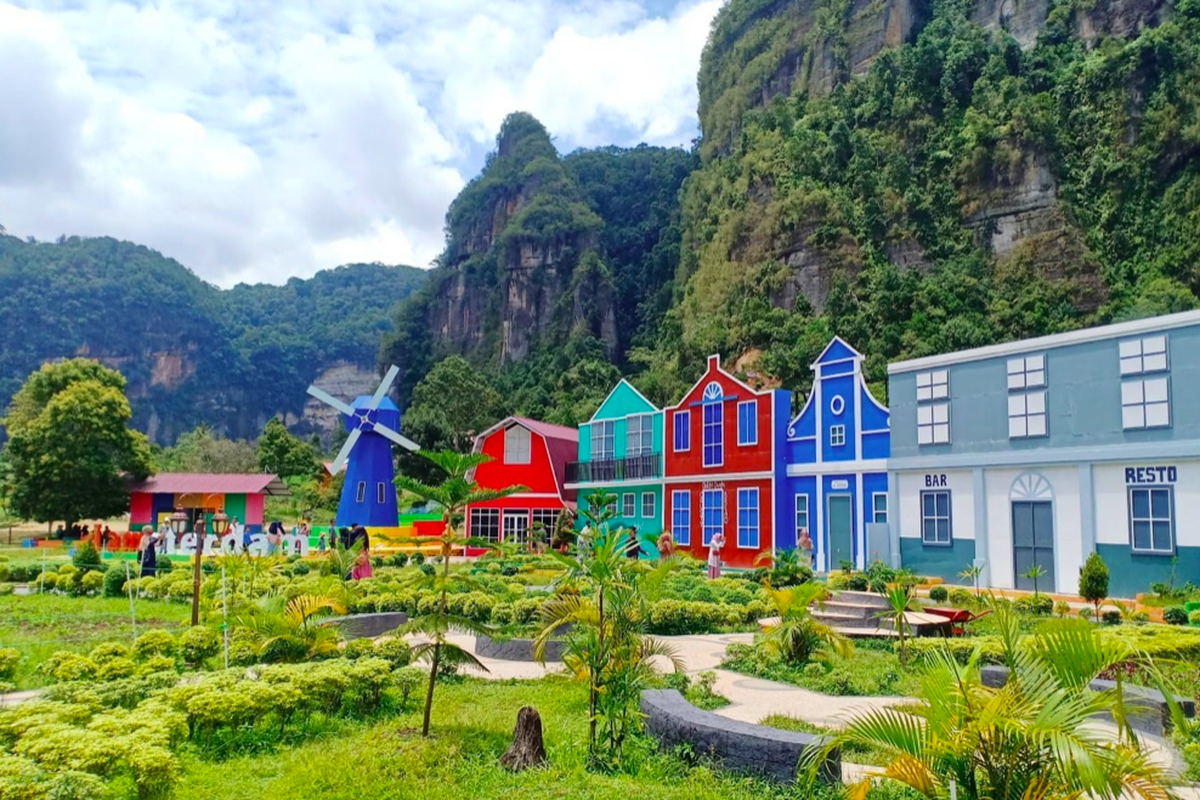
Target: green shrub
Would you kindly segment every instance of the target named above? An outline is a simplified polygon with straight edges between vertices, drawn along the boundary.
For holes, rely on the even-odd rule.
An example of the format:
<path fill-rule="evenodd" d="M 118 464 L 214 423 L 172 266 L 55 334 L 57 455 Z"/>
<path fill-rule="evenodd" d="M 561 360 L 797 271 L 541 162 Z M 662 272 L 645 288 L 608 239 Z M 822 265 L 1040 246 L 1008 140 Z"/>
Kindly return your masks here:
<path fill-rule="evenodd" d="M 1053 607 L 1053 610 L 1056 615 L 1060 617 L 1065 617 L 1069 615 L 1071 610 L 1070 604 L 1066 601 L 1056 601 Z"/>
<path fill-rule="evenodd" d="M 206 627 L 200 626 L 195 626 L 184 632 L 180 637 L 180 653 L 185 662 L 196 665 L 217 654 L 221 648 L 221 640 L 216 632 Z"/>
<path fill-rule="evenodd" d="M 419 566 L 425 564 L 425 557 L 423 553 L 418 551 L 413 554 L 411 558 L 412 564 Z"/>
<path fill-rule="evenodd" d="M 870 589 L 870 579 L 865 573 L 853 573 L 847 578 L 846 585 L 847 589 L 853 591 L 866 591 Z"/>
<path fill-rule="evenodd" d="M 931 601 L 938 602 L 946 602 L 948 598 L 949 593 L 946 587 L 938 585 L 933 587 L 929 591 L 929 597 Z"/>
<path fill-rule="evenodd" d="M 82 591 L 88 594 L 95 594 L 101 592 L 104 584 L 104 579 L 105 573 L 97 571 L 90 571 L 83 574 L 80 583 L 80 587 Z"/>
<path fill-rule="evenodd" d="M 1052 598 L 1047 595 L 1041 594 L 1019 597 L 1014 603 L 1015 609 L 1020 613 L 1028 615 L 1041 616 L 1049 615 L 1053 609 L 1054 604 Z"/>
<path fill-rule="evenodd" d="M 410 665 L 412 659 L 411 648 L 404 640 L 397 638 L 392 638 L 376 642 L 374 646 L 374 653 L 376 657 L 381 658 L 389 662 L 394 670 Z"/>
<path fill-rule="evenodd" d="M 133 653 L 135 659 L 141 661 L 153 655 L 165 655 L 173 658 L 178 652 L 178 644 L 173 636 L 169 632 L 161 630 L 152 630 L 138 637 L 134 642 Z"/>
<path fill-rule="evenodd" d="M 58 682 L 62 682 L 93 679 L 96 675 L 98 668 L 95 662 L 88 658 L 79 654 L 65 651 L 57 651 L 38 666 L 39 671 Z"/>
<path fill-rule="evenodd" d="M 72 563 L 75 568 L 82 571 L 103 571 L 101 555 L 93 543 L 90 539 L 83 542 L 75 549 L 75 553 L 72 557 Z"/>
<path fill-rule="evenodd" d="M 105 642 L 95 647 L 87 656 L 98 665 L 102 666 L 115 659 L 129 659 L 131 654 L 128 647 L 119 643 L 113 642 Z"/>
<path fill-rule="evenodd" d="M 137 674 L 142 676 L 165 672 L 176 672 L 178 666 L 175 660 L 168 656 L 161 654 L 150 655 L 138 665 Z"/>
<path fill-rule="evenodd" d="M 824 677 L 826 673 L 825 667 L 821 663 L 813 662 L 805 665 L 803 669 L 803 674 L 810 679 L 816 679 Z"/>
<path fill-rule="evenodd" d="M 130 677 L 137 671 L 137 666 L 132 659 L 125 657 L 113 657 L 98 665 L 97 674 L 97 679 L 101 681 L 112 681 Z"/>
<path fill-rule="evenodd" d="M 393 672 L 393 682 L 401 695 L 401 705 L 407 709 L 411 698 L 418 696 L 421 688 L 429 679 L 429 674 L 421 668 L 416 666 L 407 666 Z"/>
<path fill-rule="evenodd" d="M 1200 609 L 1196 609 L 1191 612 L 1188 616 L 1188 621 L 1190 625 L 1196 626 L 1200 626 Z"/>
<path fill-rule="evenodd" d="M 231 666 L 237 666 L 241 667 L 250 666 L 258 663 L 258 656 L 256 648 L 249 641 L 239 640 L 231 642 L 229 652 L 229 662 Z"/>
<path fill-rule="evenodd" d="M 369 657 L 374 655 L 374 642 L 370 639 L 355 639 L 346 643 L 342 651 L 342 657 L 352 660 L 356 660 L 360 658 Z"/>
<path fill-rule="evenodd" d="M 1183 607 L 1174 606 L 1166 608 L 1163 613 L 1164 622 L 1173 625 L 1186 625 L 1188 622 L 1188 614 Z"/>
<path fill-rule="evenodd" d="M 1102 613 L 1101 618 L 1102 623 L 1106 625 L 1118 625 L 1122 623 L 1123 619 L 1120 611 L 1115 609 L 1110 609 Z"/>
<path fill-rule="evenodd" d="M 42 591 L 51 591 L 57 587 L 59 576 L 54 573 L 47 572 L 37 576 L 37 583 Z"/>
<path fill-rule="evenodd" d="M 19 651 L 11 648 L 0 648 L 0 681 L 10 681 L 14 675 L 21 658 Z"/>
<path fill-rule="evenodd" d="M 1079 595 L 1098 608 L 1098 604 L 1108 597 L 1109 583 L 1109 569 L 1098 552 L 1093 551 L 1088 557 L 1080 573 L 1079 584 Z"/>
<path fill-rule="evenodd" d="M 674 600 L 659 600 L 651 605 L 649 624 L 650 632 L 659 635 L 674 635 L 708 633 L 713 632 L 726 624 L 726 616 L 725 607 L 720 604 Z"/>
<path fill-rule="evenodd" d="M 957 587 L 949 591 L 948 598 L 949 602 L 955 607 L 969 609 L 976 607 L 979 601 L 975 594 L 965 588 L 961 587 Z"/>
<path fill-rule="evenodd" d="M 1128 621 L 1135 624 L 1147 624 L 1150 620 L 1149 614 L 1143 611 L 1134 611 L 1129 616 Z"/>

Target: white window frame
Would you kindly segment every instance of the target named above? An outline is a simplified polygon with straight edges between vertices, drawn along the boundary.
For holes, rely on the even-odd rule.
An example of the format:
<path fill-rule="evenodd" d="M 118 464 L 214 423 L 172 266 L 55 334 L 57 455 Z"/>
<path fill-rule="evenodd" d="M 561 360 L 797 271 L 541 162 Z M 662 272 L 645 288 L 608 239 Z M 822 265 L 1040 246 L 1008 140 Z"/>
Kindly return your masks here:
<path fill-rule="evenodd" d="M 830 446 L 835 447 L 845 446 L 846 440 L 846 425 L 830 425 Z"/>
<path fill-rule="evenodd" d="M 591 423 L 590 438 L 592 451 L 591 456 L 591 461 L 607 461 L 615 458 L 615 420 L 602 420 Z"/>
<path fill-rule="evenodd" d="M 499 508 L 471 508 L 470 512 L 469 523 L 471 537 L 483 539 L 495 543 L 500 542 L 501 528 L 501 513 Z"/>
<path fill-rule="evenodd" d="M 794 498 L 794 523 L 797 545 L 798 546 L 800 535 L 802 529 L 809 531 L 811 536 L 811 528 L 809 522 L 809 497 L 807 493 L 797 493 Z M 800 521 L 803 516 L 803 522 Z"/>
<path fill-rule="evenodd" d="M 1042 437 L 1048 435 L 1048 419 L 1046 390 L 1018 392 L 1009 395 L 1007 399 L 1009 439 Z"/>
<path fill-rule="evenodd" d="M 1168 376 L 1162 376 L 1123 381 L 1121 385 L 1122 405 L 1122 426 L 1126 430 L 1162 428 L 1171 426 L 1170 385 Z"/>
<path fill-rule="evenodd" d="M 950 404 L 945 402 L 921 405 L 917 406 L 918 421 L 918 445 L 947 444 L 950 440 Z"/>
<path fill-rule="evenodd" d="M 702 463 L 704 468 L 720 467 L 724 465 L 724 401 L 720 399 L 723 395 L 720 385 L 712 381 L 704 390 L 704 399 L 711 401 L 701 404 L 702 426 L 701 433 Z M 714 449 L 719 460 L 709 461 L 710 449 Z M 716 433 L 712 442 L 708 442 L 708 432 L 711 427 Z M 715 418 L 710 422 L 708 413 L 710 409 L 715 410 Z"/>
<path fill-rule="evenodd" d="M 634 518 L 637 510 L 636 495 L 633 493 L 624 493 L 622 496 L 622 518 L 626 520 Z"/>
<path fill-rule="evenodd" d="M 377 482 L 377 504 L 383 505 L 385 502 L 385 489 L 386 483 L 381 481 L 382 482 Z"/>
<path fill-rule="evenodd" d="M 1007 386 L 1010 391 L 1018 391 L 1035 388 L 1045 387 L 1047 383 L 1046 376 L 1046 359 L 1044 354 L 1012 358 L 1007 361 Z"/>
<path fill-rule="evenodd" d="M 701 515 L 702 545 L 706 547 L 710 544 L 713 532 L 723 532 L 725 523 L 725 501 L 723 489 L 704 489 L 701 495 Z M 707 512 L 714 507 L 709 504 L 709 497 L 715 497 L 719 504 L 714 508 L 720 512 L 720 521 L 715 527 L 708 525 Z"/>
<path fill-rule="evenodd" d="M 930 372 L 918 373 L 916 377 L 917 395 L 917 402 L 923 402 L 949 398 L 949 385 L 948 370 L 936 370 Z"/>
<path fill-rule="evenodd" d="M 641 518 L 653 520 L 656 515 L 656 495 L 652 492 L 643 492 L 641 496 Z"/>
<path fill-rule="evenodd" d="M 504 464 L 525 465 L 532 463 L 532 433 L 521 425 L 512 425 L 504 431 Z"/>
<path fill-rule="evenodd" d="M 742 487 L 737 489 L 736 497 L 737 503 L 737 547 L 744 549 L 759 549 L 761 520 L 760 505 L 760 493 L 758 487 Z M 743 524 L 743 511 L 747 516 L 745 524 Z M 743 545 L 743 534 L 747 542 Z M 751 524 L 751 513 L 753 515 Z"/>
<path fill-rule="evenodd" d="M 1169 371 L 1168 354 L 1168 342 L 1166 333 L 1123 341 L 1118 344 L 1120 375 L 1126 376 Z"/>
<path fill-rule="evenodd" d="M 1128 486 L 1129 542 L 1132 553 L 1169 556 L 1175 554 L 1175 516 L 1174 487 L 1169 485 L 1159 486 Z M 1166 517 L 1155 517 L 1153 510 L 1153 496 L 1158 490 L 1167 494 L 1168 512 Z M 1164 549 L 1154 547 L 1154 528 L 1156 523 L 1166 523 L 1168 527 L 1168 547 Z M 1150 548 L 1138 547 L 1135 534 L 1135 526 L 1140 522 L 1150 525 Z M 1148 517 L 1135 517 L 1134 494 L 1143 492 L 1147 494 Z"/>
<path fill-rule="evenodd" d="M 757 399 L 752 399 L 738 402 L 738 446 L 753 446 L 758 444 L 758 428 Z M 743 407 L 750 410 L 747 430 L 743 430 Z"/>
<path fill-rule="evenodd" d="M 366 493 L 366 481 L 359 481 L 356 488 L 356 500 L 355 502 L 360 504 L 365 501 Z"/>
<path fill-rule="evenodd" d="M 649 414 L 639 414 L 626 417 L 626 457 L 636 457 L 651 454 L 653 450 L 653 415 Z"/>
<path fill-rule="evenodd" d="M 675 411 L 673 422 L 673 448 L 674 452 L 690 452 L 690 410 Z M 683 435 L 683 445 L 680 447 L 680 431 Z"/>
<path fill-rule="evenodd" d="M 883 524 L 887 524 L 889 512 L 888 505 L 888 494 L 885 492 L 874 492 L 872 495 L 871 518 L 874 523 Z M 879 504 L 881 498 L 883 502 L 883 506 L 881 511 Z"/>
<path fill-rule="evenodd" d="M 561 509 L 555 508 L 535 508 L 531 511 L 529 528 L 532 529 L 533 524 L 537 522 L 541 522 L 547 533 L 548 538 L 553 535 L 554 530 L 557 524 Z"/>
<path fill-rule="evenodd" d="M 921 541 L 924 546 L 949 547 L 953 545 L 952 506 L 952 495 L 950 489 L 936 489 L 938 490 L 922 491 L 919 497 L 920 529 Z M 946 525 L 947 539 L 943 542 L 936 538 L 937 521 L 945 519 Z M 946 495 L 946 513 L 944 517 L 936 512 L 936 495 Z M 926 515 L 925 500 L 926 496 L 935 496 L 934 503 L 934 515 Z M 926 537 L 927 521 L 934 521 L 935 537 L 932 541 Z"/>
<path fill-rule="evenodd" d="M 672 511 L 672 535 L 676 544 L 683 546 L 690 546 L 691 500 L 691 492 L 686 490 L 673 490 L 671 495 Z"/>

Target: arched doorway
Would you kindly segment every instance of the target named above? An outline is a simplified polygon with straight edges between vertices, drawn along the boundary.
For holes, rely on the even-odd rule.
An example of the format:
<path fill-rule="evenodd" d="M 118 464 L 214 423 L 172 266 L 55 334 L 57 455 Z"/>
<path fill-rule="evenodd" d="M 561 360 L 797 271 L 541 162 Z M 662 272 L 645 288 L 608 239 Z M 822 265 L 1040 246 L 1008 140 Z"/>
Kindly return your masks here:
<path fill-rule="evenodd" d="M 1039 590 L 1054 591 L 1056 584 L 1055 578 L 1053 488 L 1045 477 L 1037 473 L 1023 473 L 1016 478 L 1010 490 L 1014 576 L 1014 587 L 1024 590 L 1033 590 L 1035 586 L 1034 580 L 1026 576 L 1035 565 L 1040 566 L 1045 573 L 1037 579 L 1036 585 Z"/>

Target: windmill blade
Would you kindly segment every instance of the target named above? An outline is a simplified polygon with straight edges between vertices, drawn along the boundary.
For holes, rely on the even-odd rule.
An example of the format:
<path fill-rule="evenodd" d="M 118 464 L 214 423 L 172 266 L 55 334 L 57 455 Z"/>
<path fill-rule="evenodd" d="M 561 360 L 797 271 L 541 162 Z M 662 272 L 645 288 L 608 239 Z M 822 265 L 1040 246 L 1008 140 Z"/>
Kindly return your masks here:
<path fill-rule="evenodd" d="M 333 463 L 333 474 L 336 475 L 344 466 L 348 458 L 351 451 L 361 435 L 361 428 L 356 428 L 350 432 L 348 437 L 336 457 Z"/>
<path fill-rule="evenodd" d="M 420 446 L 411 440 L 385 426 L 375 424 L 373 430 L 393 442 L 411 451 L 416 451 L 420 449 Z"/>
<path fill-rule="evenodd" d="M 368 408 L 373 411 L 377 409 L 379 404 L 390 389 L 399 372 L 399 368 L 394 365 L 392 365 L 387 372 L 383 380 L 372 397 Z"/>
<path fill-rule="evenodd" d="M 314 385 L 307 388 L 307 393 L 311 396 L 331 406 L 346 416 L 353 416 L 355 412 L 351 406 L 336 398 Z"/>

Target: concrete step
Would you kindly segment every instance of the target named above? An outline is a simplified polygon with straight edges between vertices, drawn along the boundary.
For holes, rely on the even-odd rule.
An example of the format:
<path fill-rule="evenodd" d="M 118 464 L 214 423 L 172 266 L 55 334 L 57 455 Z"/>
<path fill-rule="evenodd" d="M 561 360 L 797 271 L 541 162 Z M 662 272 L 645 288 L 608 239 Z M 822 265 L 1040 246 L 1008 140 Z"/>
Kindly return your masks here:
<path fill-rule="evenodd" d="M 832 593 L 832 602 L 862 605 L 871 607 L 877 609 L 885 609 L 889 607 L 889 602 L 884 596 L 870 592 L 862 592 L 846 590 L 838 591 Z"/>
<path fill-rule="evenodd" d="M 814 606 L 815 609 L 822 610 L 832 613 L 860 617 L 870 617 L 882 610 L 880 608 L 856 603 L 832 601 L 826 601 L 823 607 Z"/>
<path fill-rule="evenodd" d="M 831 627 L 862 628 L 876 629 L 879 625 L 878 621 L 868 617 L 842 614 L 815 610 L 812 613 L 813 618 Z"/>

